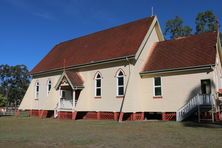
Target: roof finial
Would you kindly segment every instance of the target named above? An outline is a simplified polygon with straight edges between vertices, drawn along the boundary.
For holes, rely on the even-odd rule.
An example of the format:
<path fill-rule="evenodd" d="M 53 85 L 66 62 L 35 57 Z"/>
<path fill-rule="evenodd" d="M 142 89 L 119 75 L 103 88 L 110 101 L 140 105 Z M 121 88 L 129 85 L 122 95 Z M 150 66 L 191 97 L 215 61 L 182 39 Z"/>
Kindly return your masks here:
<path fill-rule="evenodd" d="M 63 71 L 65 71 L 66 61 L 65 57 L 64 59 L 63 64 Z"/>
<path fill-rule="evenodd" d="M 151 16 L 154 16 L 154 7 L 152 5 L 151 10 Z"/>

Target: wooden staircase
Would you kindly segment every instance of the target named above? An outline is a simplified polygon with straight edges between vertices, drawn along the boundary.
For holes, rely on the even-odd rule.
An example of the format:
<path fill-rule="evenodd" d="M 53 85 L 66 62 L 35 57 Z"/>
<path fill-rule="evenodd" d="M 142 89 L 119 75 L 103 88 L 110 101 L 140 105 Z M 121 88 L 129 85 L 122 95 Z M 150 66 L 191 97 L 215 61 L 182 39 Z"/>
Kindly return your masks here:
<path fill-rule="evenodd" d="M 201 95 L 203 94 L 198 94 L 192 98 L 183 106 L 176 112 L 176 121 L 182 121 L 187 118 L 192 114 L 196 112 L 198 113 L 198 120 L 199 122 L 204 120 L 205 119 L 200 117 L 202 117 L 202 113 L 208 113 L 210 112 L 212 116 L 211 121 L 214 121 L 215 105 L 215 96 L 212 94 L 207 94 Z"/>

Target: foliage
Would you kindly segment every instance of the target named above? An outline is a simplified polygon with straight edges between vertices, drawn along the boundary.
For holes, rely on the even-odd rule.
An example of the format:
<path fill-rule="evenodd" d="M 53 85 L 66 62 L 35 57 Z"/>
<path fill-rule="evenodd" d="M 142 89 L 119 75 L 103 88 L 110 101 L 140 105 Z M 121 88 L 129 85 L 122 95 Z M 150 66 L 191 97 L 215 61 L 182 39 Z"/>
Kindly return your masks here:
<path fill-rule="evenodd" d="M 5 106 L 7 102 L 6 98 L 1 94 L 0 95 L 0 107 Z"/>
<path fill-rule="evenodd" d="M 19 103 L 23 97 L 29 84 L 30 80 L 30 76 L 28 75 L 28 71 L 26 66 L 24 65 L 8 66 L 10 65 L 0 65 L 0 92 L 7 100 L 7 104 L 11 104 L 15 105 Z"/>
<path fill-rule="evenodd" d="M 192 28 L 188 26 L 184 26 L 183 24 L 183 20 L 179 17 L 177 16 L 173 19 L 169 20 L 166 22 L 164 34 L 167 36 L 169 35 L 171 39 L 174 38 L 185 36 L 191 35 L 192 31 Z"/>
<path fill-rule="evenodd" d="M 217 19 L 213 12 L 208 10 L 207 11 L 201 12 L 197 14 L 195 22 L 196 26 L 196 34 L 198 34 L 204 32 L 216 31 L 217 29 Z"/>
<path fill-rule="evenodd" d="M 218 26 L 217 18 L 216 17 L 212 11 L 208 10 L 206 11 L 205 11 L 198 13 L 195 19 L 196 29 L 196 34 L 199 34 L 203 32 L 207 32 L 216 31 Z M 183 24 L 183 20 L 180 17 L 176 16 L 175 18 L 167 21 L 165 25 L 165 30 L 164 32 L 165 36 L 170 37 L 171 39 L 179 37 L 187 36 L 192 34 L 192 28 L 188 26 L 184 26 Z M 220 38 L 222 38 L 221 32 L 220 34 Z"/>

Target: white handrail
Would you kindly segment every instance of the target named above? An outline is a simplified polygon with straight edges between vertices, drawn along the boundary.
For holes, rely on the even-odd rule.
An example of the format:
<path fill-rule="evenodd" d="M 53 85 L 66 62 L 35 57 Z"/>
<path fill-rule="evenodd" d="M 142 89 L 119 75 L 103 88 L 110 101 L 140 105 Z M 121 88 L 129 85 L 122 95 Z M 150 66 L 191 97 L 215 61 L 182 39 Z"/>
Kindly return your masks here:
<path fill-rule="evenodd" d="M 198 94 L 191 99 L 183 106 L 176 112 L 176 121 L 181 121 L 183 120 L 190 115 L 190 113 L 193 109 L 199 105 L 210 105 L 214 104 L 213 97 L 210 95 L 212 94 L 206 95 L 205 94 L 203 95 Z"/>

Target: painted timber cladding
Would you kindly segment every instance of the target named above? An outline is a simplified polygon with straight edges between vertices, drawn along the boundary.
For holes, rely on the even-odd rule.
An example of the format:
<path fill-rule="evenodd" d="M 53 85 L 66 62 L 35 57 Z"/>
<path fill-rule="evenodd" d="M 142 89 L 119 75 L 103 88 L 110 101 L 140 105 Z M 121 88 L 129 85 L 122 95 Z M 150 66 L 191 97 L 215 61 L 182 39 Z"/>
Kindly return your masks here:
<path fill-rule="evenodd" d="M 59 98 L 59 91 L 56 91 L 54 87 L 59 78 L 59 75 L 54 75 L 56 76 L 53 76 L 37 78 L 32 79 L 32 80 L 21 103 L 19 107 L 19 109 L 39 109 L 50 110 L 54 110 L 55 107 L 58 102 Z M 40 85 L 40 93 L 38 99 L 35 98 L 35 83 L 38 81 Z M 50 93 L 47 96 L 47 84 L 48 80 L 51 80 L 52 85 Z"/>
<path fill-rule="evenodd" d="M 211 79 L 212 81 L 213 77 L 212 72 L 209 73 L 205 73 L 185 74 L 181 75 L 165 76 L 161 77 L 162 79 L 162 98 L 153 98 L 153 87 L 147 87 L 148 86 L 153 86 L 153 78 L 144 78 L 141 84 L 141 88 L 142 88 L 146 87 L 146 89 L 142 89 L 139 97 L 142 99 L 141 108 L 143 111 L 152 112 L 174 112 L 178 110 L 181 107 L 190 99 L 198 93 L 200 93 L 201 79 Z"/>
<path fill-rule="evenodd" d="M 215 85 L 215 89 L 218 90 L 222 88 L 222 70 L 221 63 L 221 59 L 220 57 L 222 52 L 220 48 L 218 47 L 221 47 L 219 39 L 216 46 L 217 50 L 216 53 L 215 66 L 214 68 L 213 66 L 214 71 L 213 72 L 213 76 Z"/>

